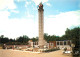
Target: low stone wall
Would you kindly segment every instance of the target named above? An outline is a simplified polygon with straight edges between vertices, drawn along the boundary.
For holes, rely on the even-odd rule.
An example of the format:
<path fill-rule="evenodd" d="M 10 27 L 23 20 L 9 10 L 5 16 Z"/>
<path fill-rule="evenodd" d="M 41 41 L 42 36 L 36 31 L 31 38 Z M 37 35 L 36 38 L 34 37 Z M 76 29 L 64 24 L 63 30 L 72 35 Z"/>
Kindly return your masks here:
<path fill-rule="evenodd" d="M 25 45 L 6 45 L 6 48 L 9 49 L 25 49 L 29 46 Z"/>
<path fill-rule="evenodd" d="M 66 47 L 68 49 L 72 48 L 68 45 L 57 45 L 57 48 L 64 49 Z"/>

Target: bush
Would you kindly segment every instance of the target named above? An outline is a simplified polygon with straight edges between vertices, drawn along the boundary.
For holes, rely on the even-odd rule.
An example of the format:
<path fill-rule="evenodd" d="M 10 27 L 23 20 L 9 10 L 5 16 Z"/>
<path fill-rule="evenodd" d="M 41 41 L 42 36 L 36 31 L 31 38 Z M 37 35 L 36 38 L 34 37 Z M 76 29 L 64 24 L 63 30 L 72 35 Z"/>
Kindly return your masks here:
<path fill-rule="evenodd" d="M 59 50 L 61 49 L 50 49 L 48 50 L 43 51 L 45 52 L 50 52 Z"/>

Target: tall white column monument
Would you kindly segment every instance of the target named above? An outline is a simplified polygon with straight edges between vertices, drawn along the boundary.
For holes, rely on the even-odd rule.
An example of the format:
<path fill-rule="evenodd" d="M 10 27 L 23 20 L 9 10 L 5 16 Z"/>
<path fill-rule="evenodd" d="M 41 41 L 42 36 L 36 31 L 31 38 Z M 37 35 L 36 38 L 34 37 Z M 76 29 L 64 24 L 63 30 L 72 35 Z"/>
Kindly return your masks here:
<path fill-rule="evenodd" d="M 44 48 L 45 43 L 44 36 L 44 12 L 43 5 L 44 4 L 40 3 L 38 9 L 38 13 L 39 25 L 39 42 L 38 43 L 40 48 Z"/>

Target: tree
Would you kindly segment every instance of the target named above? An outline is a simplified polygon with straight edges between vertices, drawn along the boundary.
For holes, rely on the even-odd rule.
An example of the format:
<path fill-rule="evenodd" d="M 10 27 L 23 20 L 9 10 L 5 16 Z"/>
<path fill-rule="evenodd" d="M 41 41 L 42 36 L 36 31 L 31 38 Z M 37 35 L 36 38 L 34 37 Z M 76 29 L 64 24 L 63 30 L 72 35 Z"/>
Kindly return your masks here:
<path fill-rule="evenodd" d="M 80 28 L 78 26 L 77 28 L 71 29 L 72 30 L 68 29 L 66 30 L 65 35 L 66 38 L 71 40 L 74 39 L 72 40 L 77 39 L 75 40 L 79 39 L 80 33 Z"/>
<path fill-rule="evenodd" d="M 38 38 L 34 38 L 34 36 L 31 40 L 34 42 L 38 41 Z"/>
<path fill-rule="evenodd" d="M 44 38 L 47 42 L 51 41 L 55 41 L 60 39 L 60 37 L 55 35 L 51 35 L 53 36 L 46 34 L 48 33 L 44 33 Z"/>
<path fill-rule="evenodd" d="M 78 57 L 79 54 L 80 56 L 80 29 L 79 27 L 76 27 L 76 28 L 69 30 L 71 29 L 67 29 L 65 33 L 65 37 L 70 40 L 72 40 L 72 42 L 75 46 L 73 49 L 73 57 Z M 78 50 L 79 52 L 79 53 L 75 54 Z"/>
<path fill-rule="evenodd" d="M 9 39 L 9 42 L 15 42 L 15 39 Z"/>
<path fill-rule="evenodd" d="M 4 43 L 2 44 L 9 42 L 9 41 L 8 37 L 4 37 L 4 35 L 1 35 L 0 38 L 0 43 Z"/>
<path fill-rule="evenodd" d="M 24 35 L 19 37 L 16 39 L 16 41 L 24 44 L 28 44 L 29 38 L 28 36 Z"/>
<path fill-rule="evenodd" d="M 44 33 L 44 39 L 48 42 L 49 41 L 48 34 L 46 33 Z"/>

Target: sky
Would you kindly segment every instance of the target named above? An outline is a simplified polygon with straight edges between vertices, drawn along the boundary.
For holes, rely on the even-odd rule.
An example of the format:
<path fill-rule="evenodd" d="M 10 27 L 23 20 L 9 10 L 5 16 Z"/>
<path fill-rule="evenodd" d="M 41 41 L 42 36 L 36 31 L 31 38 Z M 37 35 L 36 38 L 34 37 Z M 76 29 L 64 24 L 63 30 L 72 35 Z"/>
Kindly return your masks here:
<path fill-rule="evenodd" d="M 67 28 L 71 29 L 76 27 L 80 27 L 80 0 L 0 0 L 0 35 L 4 35 L 6 37 L 12 38 L 16 38 L 23 35 L 26 35 L 31 38 L 34 37 L 38 36 L 39 29 L 38 28 L 38 6 L 40 2 L 42 2 L 44 6 L 44 33 L 48 33 L 50 35 L 55 35 L 60 36 L 64 35 Z"/>

